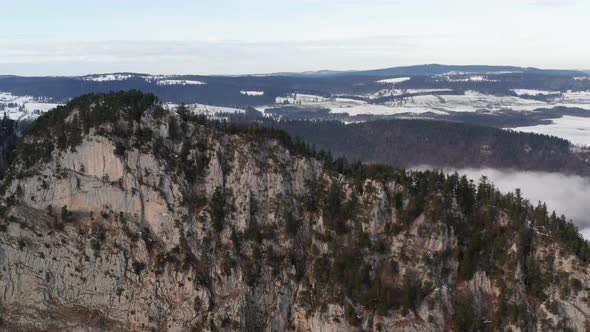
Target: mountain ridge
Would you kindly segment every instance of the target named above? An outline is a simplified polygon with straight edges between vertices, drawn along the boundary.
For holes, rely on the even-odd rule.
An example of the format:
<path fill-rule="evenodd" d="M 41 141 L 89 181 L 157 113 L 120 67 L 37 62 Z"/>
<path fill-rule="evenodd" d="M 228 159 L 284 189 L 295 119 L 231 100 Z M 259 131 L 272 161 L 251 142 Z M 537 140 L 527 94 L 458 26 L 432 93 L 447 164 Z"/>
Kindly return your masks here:
<path fill-rule="evenodd" d="M 456 72 L 468 74 L 514 72 L 542 73 L 567 76 L 576 75 L 586 76 L 590 74 L 589 70 L 543 68 L 505 65 L 456 65 L 438 64 L 434 63 L 432 64 L 425 64 L 413 65 L 361 70 L 334 70 L 328 69 L 312 71 L 294 72 L 276 72 L 265 74 L 257 73 L 236 75 L 200 74 L 153 74 L 134 72 L 116 72 L 92 73 L 81 75 L 69 75 L 63 76 L 57 75 L 25 76 L 10 74 L 0 75 L 0 79 L 21 77 L 24 78 L 41 78 L 45 77 L 82 78 L 109 75 L 127 75 L 151 77 L 188 78 L 225 77 L 252 77 L 275 76 L 301 76 L 305 77 L 352 76 L 407 76 L 438 75 Z"/>
<path fill-rule="evenodd" d="M 590 247 L 567 220 L 549 213 L 544 205 L 532 206 L 517 193 L 502 195 L 484 178 L 476 185 L 463 177 L 432 172 L 410 172 L 380 165 L 368 165 L 331 158 L 329 153 L 316 150 L 278 130 L 206 120 L 181 108 L 177 114 L 163 109 L 155 96 L 134 91 L 83 96 L 40 117 L 23 135 L 0 189 L 0 267 L 8 277 L 0 279 L 3 330 L 73 330 L 247 331 L 376 330 L 429 331 L 487 329 L 512 330 L 582 329 L 589 325 L 590 303 L 588 299 Z"/>
<path fill-rule="evenodd" d="M 340 76 L 376 76 L 380 77 L 393 76 L 404 76 L 439 75 L 453 72 L 471 74 L 489 74 L 506 72 L 543 73 L 561 76 L 578 75 L 584 76 L 587 74 L 583 71 L 575 70 L 549 69 L 543 69 L 531 67 L 507 66 L 485 65 L 455 65 L 433 64 L 426 64 L 422 65 L 403 66 L 369 70 L 346 70 L 342 71 L 332 70 L 325 70 L 296 73 L 290 73 L 286 72 L 272 74 L 279 76 L 309 76 L 313 77 Z"/>

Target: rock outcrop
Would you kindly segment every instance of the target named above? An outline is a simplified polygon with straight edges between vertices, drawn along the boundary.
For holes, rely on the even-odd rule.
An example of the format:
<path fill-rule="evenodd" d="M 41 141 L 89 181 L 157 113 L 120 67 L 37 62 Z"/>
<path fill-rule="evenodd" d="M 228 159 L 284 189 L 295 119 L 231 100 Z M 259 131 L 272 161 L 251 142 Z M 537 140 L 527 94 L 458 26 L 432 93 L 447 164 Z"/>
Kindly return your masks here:
<path fill-rule="evenodd" d="M 84 331 L 330 331 L 363 330 L 386 331 L 504 330 L 524 331 L 569 330 L 580 331 L 589 328 L 590 308 L 587 245 L 565 221 L 521 201 L 518 195 L 503 196 L 484 181 L 477 187 L 458 177 L 429 172 L 412 173 L 380 166 L 351 165 L 311 150 L 280 132 L 257 127 L 243 128 L 208 120 L 185 113 L 165 112 L 152 96 L 131 92 L 81 97 L 39 119 L 24 136 L 2 185 L 3 195 L 0 220 L 0 314 L 3 330 Z"/>

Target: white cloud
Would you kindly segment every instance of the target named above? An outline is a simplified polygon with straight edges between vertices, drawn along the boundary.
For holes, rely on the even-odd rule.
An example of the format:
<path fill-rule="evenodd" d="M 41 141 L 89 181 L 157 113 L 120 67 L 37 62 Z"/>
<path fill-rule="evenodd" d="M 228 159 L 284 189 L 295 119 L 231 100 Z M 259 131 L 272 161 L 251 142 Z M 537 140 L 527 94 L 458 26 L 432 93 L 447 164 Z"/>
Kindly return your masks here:
<path fill-rule="evenodd" d="M 329 69 L 362 69 L 426 63 L 477 64 L 504 64 L 543 67 L 572 68 L 589 68 L 590 44 L 584 42 L 590 23 L 586 16 L 590 8 L 587 1 L 563 0 L 503 0 L 494 1 L 474 0 L 285 0 L 281 1 L 261 0 L 248 1 L 224 0 L 197 3 L 172 0 L 165 5 L 153 2 L 145 6 L 125 5 L 117 14 L 106 10 L 109 0 L 106 5 L 83 10 L 84 4 L 66 8 L 46 6 L 69 14 L 33 13 L 40 10 L 37 5 L 32 11 L 23 5 L 23 14 L 16 19 L 9 14 L 0 21 L 0 30 L 19 32 L 15 35 L 4 33 L 0 38 L 0 72 L 23 74 L 33 73 L 54 74 L 102 71 L 127 66 L 147 72 L 163 72 L 173 70 L 179 72 L 228 74 Z M 130 10 L 139 10 L 141 15 L 128 15 Z M 66 68 L 66 72 L 53 72 L 58 68 Z"/>
<path fill-rule="evenodd" d="M 565 175 L 557 173 L 513 171 L 509 170 L 485 169 L 462 169 L 457 171 L 477 181 L 482 175 L 486 175 L 502 192 L 513 192 L 518 188 L 522 189 L 523 196 L 535 205 L 540 201 L 546 203 L 550 211 L 555 210 L 558 215 L 565 214 L 567 218 L 572 220 L 579 228 L 586 239 L 590 240 L 590 206 L 587 201 L 590 197 L 590 178 L 585 178 L 573 175 Z"/>

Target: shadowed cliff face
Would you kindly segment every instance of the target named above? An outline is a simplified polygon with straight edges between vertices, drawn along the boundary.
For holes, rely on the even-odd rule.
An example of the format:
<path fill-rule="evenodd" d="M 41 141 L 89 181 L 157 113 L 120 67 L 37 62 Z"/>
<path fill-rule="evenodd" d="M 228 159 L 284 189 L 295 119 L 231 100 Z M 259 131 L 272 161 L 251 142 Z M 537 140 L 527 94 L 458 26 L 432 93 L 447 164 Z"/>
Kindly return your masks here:
<path fill-rule="evenodd" d="M 5 116 L 4 118 L 0 119 L 0 180 L 3 176 L 4 172 L 8 165 L 17 142 L 17 133 L 16 122 L 9 119 Z"/>
<path fill-rule="evenodd" d="M 502 195 L 489 183 L 470 184 L 466 179 L 434 172 L 409 172 L 376 165 L 349 164 L 315 152 L 279 131 L 211 122 L 181 110 L 178 114 L 165 112 L 151 95 L 132 92 L 81 97 L 45 116 L 29 128 L 3 181 L 0 226 L 0 315 L 3 329 L 54 330 L 263 331 L 306 331 L 379 330 L 383 331 L 506 330 L 584 329 L 587 325 L 590 251 L 569 224 L 523 202 L 520 197 Z"/>

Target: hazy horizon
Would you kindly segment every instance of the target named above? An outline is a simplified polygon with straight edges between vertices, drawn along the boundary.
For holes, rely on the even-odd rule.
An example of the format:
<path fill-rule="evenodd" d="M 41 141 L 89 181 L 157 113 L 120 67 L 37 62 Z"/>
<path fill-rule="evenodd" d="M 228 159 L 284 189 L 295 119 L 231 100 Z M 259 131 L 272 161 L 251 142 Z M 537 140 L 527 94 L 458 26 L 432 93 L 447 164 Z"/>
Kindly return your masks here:
<path fill-rule="evenodd" d="M 586 19 L 590 3 L 578 0 L 500 0 L 495 2 L 459 0 L 440 1 L 430 0 L 284 0 L 279 3 L 268 0 L 239 1 L 235 0 L 205 1 L 171 0 L 167 2 L 133 0 L 122 2 L 111 0 L 78 2 L 66 0 L 39 3 L 31 0 L 7 1 L 3 9 L 0 60 L 0 73 L 28 76 L 74 76 L 93 73 L 134 72 L 154 74 L 240 75 L 327 70 L 360 70 L 432 63 L 457 64 L 487 64 L 560 69 L 590 69 L 590 45 L 584 42 L 586 31 L 590 31 L 590 21 Z"/>
<path fill-rule="evenodd" d="M 290 71 L 261 72 L 241 73 L 228 73 L 224 74 L 214 73 L 206 74 L 195 72 L 182 72 L 172 73 L 150 72 L 119 71 L 101 72 L 81 72 L 76 74 L 62 75 L 56 74 L 36 75 L 16 74 L 8 72 L 0 72 L 0 76 L 38 77 L 75 77 L 91 75 L 126 74 L 148 75 L 193 76 L 254 76 L 258 75 L 262 76 L 267 75 L 297 73 L 330 72 L 351 71 L 378 70 L 391 68 L 430 65 L 459 66 L 480 66 L 503 67 L 511 67 L 534 68 L 544 70 L 568 70 L 586 72 L 590 71 L 585 69 L 575 68 L 551 68 L 527 66 L 520 66 L 508 64 L 467 63 L 469 64 L 461 63 L 454 64 L 444 63 L 416 63 L 418 64 L 402 65 L 399 66 L 393 65 L 382 67 L 366 68 L 360 69 L 356 68 L 340 69 L 327 68 L 314 70 Z"/>

